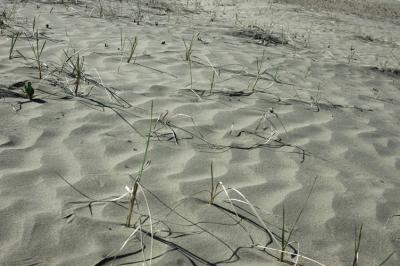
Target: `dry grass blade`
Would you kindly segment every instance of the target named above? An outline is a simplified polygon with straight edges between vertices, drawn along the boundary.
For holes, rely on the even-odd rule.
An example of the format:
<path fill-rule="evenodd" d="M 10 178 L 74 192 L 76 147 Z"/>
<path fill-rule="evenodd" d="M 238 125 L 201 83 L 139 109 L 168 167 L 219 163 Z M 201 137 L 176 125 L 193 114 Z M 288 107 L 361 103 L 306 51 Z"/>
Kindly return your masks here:
<path fill-rule="evenodd" d="M 151 214 L 150 209 L 147 198 L 142 186 L 141 186 L 139 182 L 139 187 L 141 192 L 142 192 L 145 202 L 149 218 L 150 230 L 151 239 L 150 240 L 150 250 L 149 259 L 149 263 L 151 266 L 153 254 L 153 227 L 152 218 Z"/>
<path fill-rule="evenodd" d="M 213 204 L 214 203 L 214 199 L 223 191 L 219 191 L 218 193 L 218 189 L 220 185 L 219 181 L 214 187 L 214 173 L 213 168 L 213 164 L 212 160 L 210 164 L 211 178 L 211 182 L 209 204 Z"/>
<path fill-rule="evenodd" d="M 282 251 L 286 251 L 286 249 L 288 246 L 290 242 L 290 240 L 295 230 L 296 226 L 300 219 L 304 211 L 310 197 L 314 189 L 318 176 L 316 176 L 313 182 L 309 192 L 304 203 L 297 216 L 295 221 L 292 225 L 289 231 L 287 238 L 285 240 L 285 209 L 283 204 L 283 218 L 282 216 L 283 222 L 282 230 L 281 237 L 282 235 L 281 244 L 281 249 Z M 284 252 L 281 253 L 280 261 L 284 261 Z"/>
<path fill-rule="evenodd" d="M 146 259 L 144 251 L 143 236 L 143 226 L 145 222 L 143 224 L 140 218 L 138 221 L 138 226 L 128 237 L 121 246 L 113 258 L 113 262 L 117 258 L 118 254 L 119 253 L 123 250 L 128 243 L 135 235 L 138 231 L 140 233 L 140 237 L 141 251 L 143 258 L 143 265 L 145 265 L 144 262 L 148 260 L 150 265 L 152 264 L 153 254 L 153 237 L 153 226 L 152 217 L 147 197 L 142 186 L 138 183 L 137 183 L 141 193 L 143 194 L 149 220 L 150 230 L 150 252 L 149 257 L 150 258 Z M 113 201 L 118 200 L 124 197 L 128 194 L 130 194 L 129 192 L 122 195 L 122 196 L 115 199 L 113 199 Z M 128 186 L 127 188 L 126 186 L 127 190 L 129 190 Z"/>
<path fill-rule="evenodd" d="M 15 45 L 18 39 L 21 34 L 21 32 L 15 32 L 17 33 L 13 33 L 11 37 L 11 43 L 9 53 L 9 59 L 11 60 L 13 58 Z"/>
<path fill-rule="evenodd" d="M 389 259 L 396 253 L 394 252 L 390 253 L 378 266 L 383 266 L 388 260 L 389 262 Z"/>
<path fill-rule="evenodd" d="M 212 63 L 210 61 L 207 56 L 206 58 L 208 63 L 212 70 L 212 74 L 210 82 L 210 87 L 209 94 L 211 95 L 216 83 L 215 78 L 216 74 L 219 78 L 219 74 Z"/>
<path fill-rule="evenodd" d="M 135 36 L 133 40 L 130 40 L 130 49 L 128 58 L 127 63 L 131 63 L 130 62 L 132 59 L 134 53 L 136 49 L 138 42 L 138 40 L 136 36 Z"/>
<path fill-rule="evenodd" d="M 279 252 L 293 256 L 299 257 L 303 259 L 314 263 L 321 266 L 326 266 L 326 265 L 319 262 L 313 259 L 306 256 L 305 256 L 298 254 L 292 252 L 284 251 L 281 250 L 268 247 L 259 245 L 256 245 L 256 247 L 267 250 L 275 251 Z"/>
<path fill-rule="evenodd" d="M 187 42 L 183 39 L 184 44 L 185 48 L 185 61 L 187 61 L 191 60 L 192 51 L 193 47 L 194 40 L 197 35 L 198 37 L 198 33 L 196 36 L 194 32 L 192 33 L 192 37 L 189 43 L 185 43 Z"/>
<path fill-rule="evenodd" d="M 41 57 L 46 44 L 46 39 L 41 45 L 40 42 L 39 37 L 39 33 L 37 29 L 36 28 L 36 32 L 34 34 L 34 39 L 35 43 L 33 44 L 29 41 L 30 46 L 32 50 L 34 57 L 34 61 L 35 59 L 38 69 L 39 75 L 39 79 L 42 79 L 42 64 Z M 33 25 L 33 29 L 35 29 L 35 19 Z M 27 38 L 29 38 L 28 35 Z"/>
<path fill-rule="evenodd" d="M 358 265 L 359 255 L 361 241 L 362 235 L 363 224 L 362 223 L 358 231 L 356 226 L 355 230 L 354 247 L 354 256 L 352 265 L 355 266 L 357 266 Z"/>
<path fill-rule="evenodd" d="M 265 60 L 265 51 L 264 49 L 261 59 L 256 58 L 258 59 L 256 61 L 257 71 L 256 78 L 251 89 L 252 92 L 254 92 L 258 82 L 260 79 L 263 72 L 264 74 L 265 70 L 261 70 L 263 69 L 263 65 Z"/>
<path fill-rule="evenodd" d="M 72 75 L 75 76 L 75 80 L 74 84 L 75 84 L 74 92 L 75 96 L 77 96 L 81 80 L 82 80 L 84 72 L 84 56 L 80 57 L 79 52 L 76 57 L 76 63 L 71 62 L 73 66 L 73 70 Z"/>
<path fill-rule="evenodd" d="M 212 71 L 211 81 L 210 84 L 210 88 L 209 93 L 211 96 L 214 87 L 215 85 L 215 71 Z"/>
<path fill-rule="evenodd" d="M 288 242 L 285 241 L 285 207 L 283 203 L 282 212 L 282 221 L 281 238 L 281 243 L 282 251 L 280 257 L 280 261 L 283 262 L 284 258 L 284 252 L 286 248 L 286 246 Z"/>
<path fill-rule="evenodd" d="M 269 236 L 273 243 L 279 244 L 278 240 L 276 239 L 274 235 L 266 225 L 262 218 L 261 217 L 256 210 L 256 209 L 253 204 L 251 204 L 249 200 L 238 190 L 234 188 L 227 188 L 221 183 L 223 182 L 219 182 L 220 185 L 228 199 L 230 203 L 231 207 L 233 211 L 239 219 L 236 209 L 233 204 L 233 202 L 239 202 L 245 204 L 250 207 L 253 213 L 257 218 L 260 223 Z M 228 192 L 228 190 L 232 190 L 233 191 L 243 199 L 237 199 L 231 198 Z"/>
<path fill-rule="evenodd" d="M 78 51 L 73 50 L 72 55 L 69 55 L 68 51 L 64 50 L 63 51 L 66 58 L 62 65 L 60 69 L 60 72 L 64 72 L 64 71 L 70 76 L 74 78 L 74 89 L 70 91 L 76 96 L 78 96 L 79 90 L 80 84 L 81 86 L 81 81 L 85 78 L 84 61 L 84 56 L 80 56 Z"/>
<path fill-rule="evenodd" d="M 126 226 L 130 227 L 133 210 L 135 204 L 137 191 L 138 189 L 140 180 L 143 174 L 143 172 L 147 163 L 147 159 L 150 141 L 152 128 L 153 110 L 153 101 L 151 102 L 150 119 L 150 123 L 149 130 L 146 142 L 144 155 L 143 159 L 139 173 L 137 177 L 134 181 L 134 186 L 131 195 L 129 206 L 128 213 L 126 221 Z"/>

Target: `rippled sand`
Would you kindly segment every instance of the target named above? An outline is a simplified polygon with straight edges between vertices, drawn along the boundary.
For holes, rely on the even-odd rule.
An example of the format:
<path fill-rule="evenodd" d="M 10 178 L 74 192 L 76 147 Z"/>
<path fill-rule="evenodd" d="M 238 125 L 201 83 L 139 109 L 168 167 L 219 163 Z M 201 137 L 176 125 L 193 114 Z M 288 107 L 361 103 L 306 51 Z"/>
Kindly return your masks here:
<path fill-rule="evenodd" d="M 31 1 L 17 6 L 15 16 L 3 30 L 0 47 L 0 265 L 133 265 L 145 263 L 157 265 L 284 265 L 295 263 L 296 256 L 285 256 L 285 262 L 279 262 L 280 253 L 271 249 L 280 249 L 283 204 L 285 209 L 285 229 L 290 230 L 300 210 L 305 207 L 287 250 L 315 260 L 324 265 L 352 265 L 354 257 L 354 229 L 363 224 L 359 265 L 377 265 L 394 252 L 385 265 L 400 265 L 400 60 L 400 25 L 393 22 L 365 18 L 263 1 L 221 1 L 219 5 L 205 2 L 199 4 L 170 2 L 153 6 L 142 3 L 142 21 L 135 23 L 137 6 L 129 1 L 103 3 L 103 12 L 96 0 L 64 5 L 43 1 Z M 120 198 L 139 171 L 144 157 L 146 138 L 151 120 L 152 131 L 147 164 L 141 181 L 146 197 L 140 191 L 133 217 L 134 227 L 124 227 L 129 198 Z M 79 98 L 72 95 L 74 77 L 58 72 L 65 60 L 63 49 L 71 55 L 73 50 L 83 56 L 87 81 L 81 85 Z M 44 78 L 39 80 L 28 39 L 34 15 L 42 40 L 48 39 L 43 54 Z M 214 205 L 208 204 L 212 161 L 215 181 L 241 192 L 254 207 L 235 201 L 230 202 L 223 191 L 216 197 Z M 34 102 L 17 95 L 22 89 L 12 85 L 21 81 L 31 81 L 36 93 Z M 17 41 L 13 60 L 8 59 L 12 32 L 25 31 Z M 128 46 L 135 35 L 139 39 L 132 63 L 127 63 Z M 194 36 L 191 64 L 185 60 L 184 38 L 187 45 Z M 309 260 L 298 258 L 302 265 L 318 265 Z M 125 246 L 120 249 L 136 228 L 140 229 Z M 126 51 L 121 56 L 121 31 Z M 147 212 L 146 199 L 152 214 L 150 222 Z M 232 199 L 241 197 L 230 189 Z M 151 102 L 154 106 L 152 121 L 150 112 Z M 3 3 L 1 7 L 11 8 L 11 4 Z M 306 201 L 316 177 L 314 189 Z M 264 251 L 256 245 L 272 248 Z M 281 41 L 273 43 L 271 36 Z"/>

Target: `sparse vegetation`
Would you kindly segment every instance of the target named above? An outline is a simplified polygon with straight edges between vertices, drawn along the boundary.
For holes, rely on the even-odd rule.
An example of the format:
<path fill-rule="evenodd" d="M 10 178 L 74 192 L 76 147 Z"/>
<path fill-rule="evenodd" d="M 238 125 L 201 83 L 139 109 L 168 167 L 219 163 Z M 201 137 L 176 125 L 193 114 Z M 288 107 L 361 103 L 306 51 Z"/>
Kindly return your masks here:
<path fill-rule="evenodd" d="M 14 98 L 20 108 L 25 102 L 36 108 L 42 97 L 50 102 L 39 116 L 27 115 L 25 120 L 39 121 L 43 134 L 63 138 L 51 140 L 51 144 L 70 149 L 66 157 L 83 161 L 54 164 L 64 170 L 82 176 L 90 173 L 90 183 L 82 185 L 86 189 L 97 182 L 107 191 L 105 198 L 97 199 L 77 189 L 86 179 L 70 181 L 60 177 L 83 198 L 65 203 L 68 214 L 62 217 L 71 223 L 78 214 L 85 217 L 72 225 L 73 229 L 97 222 L 111 213 L 115 220 L 101 221 L 101 226 L 116 234 L 124 240 L 122 245 L 112 243 L 102 250 L 99 265 L 113 264 L 116 259 L 123 260 L 141 253 L 143 258 L 134 259 L 133 264 L 152 262 L 152 258 L 162 260 L 168 252 L 180 252 L 190 263 L 209 265 L 229 263 L 243 263 L 239 253 L 246 248 L 276 262 L 291 265 L 309 265 L 303 262 L 324 266 L 325 254 L 313 254 L 309 247 L 318 247 L 318 240 L 301 249 L 299 228 L 317 181 L 315 177 L 309 190 L 303 185 L 312 170 L 335 180 L 335 184 L 323 183 L 319 196 L 329 189 L 328 204 L 332 197 L 339 201 L 333 208 L 348 202 L 338 194 L 344 188 L 352 190 L 341 178 L 352 178 L 337 169 L 344 166 L 351 172 L 350 161 L 355 153 L 345 153 L 353 147 L 337 147 L 333 155 L 320 149 L 333 143 L 348 143 L 354 130 L 350 127 L 336 135 L 333 126 L 351 123 L 353 112 L 357 111 L 357 146 L 361 146 L 367 137 L 376 137 L 370 131 L 376 126 L 372 108 L 390 108 L 390 120 L 380 114 L 379 127 L 392 120 L 397 107 L 397 99 L 389 99 L 399 88 L 400 59 L 394 51 L 391 58 L 375 66 L 356 64 L 364 59 L 364 47 L 358 47 L 360 39 L 372 46 L 379 42 L 369 36 L 353 40 L 356 44 L 340 44 L 328 51 L 324 50 L 328 41 L 316 34 L 311 47 L 311 38 L 314 28 L 303 27 L 301 41 L 294 42 L 285 23 L 270 22 L 262 26 L 244 25 L 240 19 L 244 17 L 236 0 L 214 1 L 221 9 L 210 12 L 211 21 L 218 19 L 218 23 L 195 24 L 177 31 L 164 18 L 166 8 L 157 1 L 129 1 L 127 13 L 136 14 L 135 21 L 140 27 L 132 24 L 131 17 L 118 17 L 109 1 L 78 2 L 71 8 L 62 0 L 71 17 L 98 15 L 109 20 L 89 19 L 110 24 L 105 34 L 90 36 L 82 42 L 81 35 L 92 32 L 75 30 L 70 31 L 73 36 L 59 34 L 59 21 L 52 22 L 40 33 L 37 18 L 33 20 L 32 30 L 21 26 L 5 29 L 11 41 L 7 60 L 8 40 L 4 42 L 6 52 L 2 61 L 12 66 L 19 81 L 10 86 L 0 84 L 0 97 Z M 354 266 L 361 265 L 368 250 L 362 223 L 354 232 L 354 248 L 344 252 L 342 260 Z M 43 156 L 38 159 L 44 167 L 27 167 L 20 171 L 5 171 L 4 180 L 23 179 L 32 173 L 35 185 L 48 178 L 40 172 L 51 169 Z M 353 85 L 351 73 L 354 69 L 360 77 L 367 71 L 386 80 L 355 81 L 376 87 L 366 87 L 367 95 L 353 95 L 342 88 Z M 181 1 L 177 16 L 183 22 L 197 23 L 196 11 L 202 8 L 200 1 Z M 396 151 L 390 149 L 397 141 L 388 130 L 374 147 L 378 156 L 397 156 Z M 53 124 L 51 130 L 44 129 L 47 117 L 63 119 L 65 110 L 72 110 L 63 123 L 75 122 L 68 126 L 69 134 L 60 134 Z M 184 245 L 193 240 L 202 241 L 222 254 L 218 260 Z M 24 49 L 34 56 L 22 56 L 39 71 L 39 80 L 32 79 L 31 68 L 21 67 L 24 61 L 13 55 Z M 14 139 L 5 140 L 0 136 L 0 156 L 0 162 L 7 162 Z M 333 1 L 279 0 L 284 2 L 320 5 L 329 9 Z M 139 169 L 135 175 L 130 175 L 129 184 L 122 178 L 116 187 L 113 179 L 133 169 Z M 165 160 L 145 174 L 150 164 L 150 145 L 153 156 Z M 50 198 L 66 197 L 65 189 L 55 185 Z M 106 170 L 111 169 L 106 178 L 91 169 L 103 162 Z M 116 73 L 109 71 L 117 60 L 129 70 Z M 30 156 L 44 143 L 41 137 L 34 146 L 23 150 Z M 224 20 L 237 24 L 228 37 L 226 28 L 220 25 Z M 169 247 L 153 256 L 153 241 Z M 0 17 L 1 28 L 13 18 L 8 11 Z M 366 97 L 371 108 L 346 104 L 362 102 Z M 386 253 L 379 266 L 398 256 Z M 134 29 L 127 35 L 117 29 L 131 25 Z M 104 237 L 90 233 L 83 235 L 95 241 Z M 190 35 L 183 39 L 184 53 L 180 37 L 185 28 Z M 344 154 L 343 159 L 327 165 L 338 154 Z M 104 205 L 100 215 L 96 217 L 95 205 Z M 336 248 L 341 236 L 326 245 Z M 305 226 L 307 241 L 313 242 L 308 234 L 315 232 Z M 216 27 L 200 36 L 195 31 Z M 338 0 L 339 4 L 355 6 L 346 0 Z M 324 88 L 322 97 L 320 79 L 328 83 Z M 168 35 L 155 36 L 166 27 Z M 113 122 L 114 116 L 123 121 L 122 125 Z M 390 185 L 376 182 L 382 190 Z M 393 164 L 384 164 L 389 169 L 397 169 Z M 310 204 L 314 208 L 320 208 L 317 201 Z M 156 213 L 149 210 L 155 201 Z M 140 36 L 140 56 L 138 56 L 138 36 Z M 363 172 L 357 160 L 356 171 Z M 60 59 L 59 48 L 66 48 Z M 201 101 L 194 101 L 190 90 Z M 254 38 L 250 41 L 234 34 Z M 76 211 L 85 207 L 90 213 Z M 311 162 L 300 166 L 310 156 Z M 69 169 L 77 164 L 83 169 Z M 355 46 L 363 56 L 357 57 Z M 378 72 L 390 74 L 392 80 Z M 174 190 L 167 191 L 169 181 Z M 386 152 L 380 152 L 381 141 Z M 123 210 L 114 212 L 113 205 Z M 41 219 L 46 220 L 46 215 L 36 215 Z M 339 220 L 343 213 L 335 212 Z M 369 127 L 361 128 L 366 120 Z M 265 9 L 256 11 L 262 16 Z M 41 6 L 41 14 L 48 11 Z M 297 96 L 289 92 L 293 87 Z M 339 115 L 333 111 L 344 109 Z M 104 113 L 104 119 L 95 120 Z M 364 110 L 372 111 L 367 117 Z M 225 163 L 219 168 L 217 161 Z M 193 4 L 195 11 L 187 8 Z M 151 102 L 150 111 L 145 107 Z M 127 134 L 122 126 L 128 126 Z M 97 148 L 97 140 L 103 141 Z M 117 194 L 125 186 L 126 191 Z M 93 164 L 85 165 L 87 159 Z M 365 171 L 372 176 L 374 171 Z"/>
<path fill-rule="evenodd" d="M 33 39 L 33 43 L 28 39 L 30 38 L 26 33 L 26 37 L 28 40 L 37 66 L 39 75 L 39 79 L 42 79 L 43 68 L 42 57 L 43 52 L 46 45 L 47 40 L 40 42 L 39 32 L 37 27 L 36 26 L 36 18 L 34 18 L 32 26 Z"/>

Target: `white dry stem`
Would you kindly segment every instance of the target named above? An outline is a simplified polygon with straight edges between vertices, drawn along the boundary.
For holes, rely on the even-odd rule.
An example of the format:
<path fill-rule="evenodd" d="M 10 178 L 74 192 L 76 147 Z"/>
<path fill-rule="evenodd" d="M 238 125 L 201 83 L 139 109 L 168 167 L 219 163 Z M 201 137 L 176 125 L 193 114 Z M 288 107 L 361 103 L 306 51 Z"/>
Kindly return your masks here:
<path fill-rule="evenodd" d="M 294 255 L 306 260 L 312 262 L 321 266 L 326 266 L 326 265 L 319 262 L 311 258 L 298 254 L 292 252 L 286 251 L 281 250 L 268 247 L 260 245 L 256 245 L 256 247 L 269 250 L 276 251 L 281 253 L 285 253 L 290 255 Z"/>

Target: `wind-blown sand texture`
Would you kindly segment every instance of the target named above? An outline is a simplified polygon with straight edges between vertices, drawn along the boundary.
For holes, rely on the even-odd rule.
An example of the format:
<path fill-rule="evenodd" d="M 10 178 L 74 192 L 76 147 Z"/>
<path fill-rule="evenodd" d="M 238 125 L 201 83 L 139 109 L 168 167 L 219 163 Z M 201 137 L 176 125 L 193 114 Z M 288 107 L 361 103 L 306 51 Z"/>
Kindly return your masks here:
<path fill-rule="evenodd" d="M 283 262 L 279 262 L 284 205 L 286 238 L 301 209 L 305 206 L 286 250 L 312 259 L 323 265 L 354 265 L 355 228 L 363 225 L 358 265 L 378 265 L 391 255 L 384 265 L 400 265 L 400 22 L 397 17 L 361 12 L 337 12 L 330 6 L 293 5 L 277 1 L 140 1 L 96 1 L 49 1 L 2 1 L 0 58 L 0 265 L 279 265 L 319 265 L 303 257 L 286 255 Z M 148 159 L 140 182 L 144 193 L 139 190 L 131 227 L 125 226 L 129 196 L 124 186 L 131 187 L 143 161 L 150 121 L 152 126 Z M 253 205 L 256 211 L 242 202 L 230 201 L 223 191 L 208 205 L 212 160 L 215 183 L 239 190 Z M 43 79 L 39 79 L 38 71 L 30 45 L 35 45 L 32 25 L 35 16 L 41 45 L 47 39 L 42 55 Z M 74 92 L 76 75 L 70 67 L 78 55 L 84 58 L 84 75 L 76 96 Z M 23 90 L 25 81 L 31 81 L 35 92 L 33 101 L 26 100 Z M 131 61 L 127 63 L 129 47 L 136 35 L 138 42 Z M 15 32 L 22 32 L 16 42 L 11 60 L 8 55 Z M 193 37 L 191 60 L 185 61 L 185 42 L 188 47 Z M 390 14 L 400 11 L 400 6 L 391 2 Z M 233 190 L 229 190 L 230 199 L 241 199 Z M 154 108 L 151 121 L 150 108 L 152 101 Z M 149 220 L 146 201 L 152 214 Z M 314 189 L 309 193 L 316 177 Z"/>

